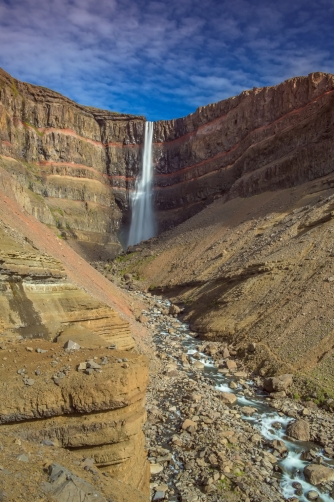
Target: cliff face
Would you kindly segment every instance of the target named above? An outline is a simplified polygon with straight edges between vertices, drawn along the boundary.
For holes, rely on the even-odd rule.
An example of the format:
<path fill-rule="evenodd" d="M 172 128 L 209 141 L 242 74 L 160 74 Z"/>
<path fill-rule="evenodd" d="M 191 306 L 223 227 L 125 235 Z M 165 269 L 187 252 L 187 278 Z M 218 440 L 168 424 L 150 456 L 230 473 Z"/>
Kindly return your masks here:
<path fill-rule="evenodd" d="M 184 220 L 201 209 L 217 195 L 226 195 L 229 199 L 238 196 L 244 197 L 257 193 L 295 185 L 326 175 L 333 170 L 334 147 L 332 139 L 334 132 L 334 75 L 314 73 L 306 77 L 295 77 L 276 86 L 250 90 L 232 98 L 200 108 L 193 114 L 181 119 L 157 122 L 155 126 L 154 156 L 155 160 L 155 189 L 156 205 L 159 210 L 160 224 L 163 228 Z"/>
<path fill-rule="evenodd" d="M 238 96 L 201 108 L 185 118 L 155 123 L 154 142 L 154 200 L 160 231 L 183 221 L 202 209 L 215 198 L 222 195 L 228 197 L 245 196 L 294 185 L 326 175 L 332 170 L 333 144 L 334 76 L 329 74 L 314 73 L 306 77 L 295 77 L 276 86 L 245 91 Z M 89 258 L 108 258 L 121 250 L 117 235 L 121 226 L 129 223 L 129 197 L 135 186 L 135 180 L 140 170 L 144 118 L 110 112 L 79 105 L 53 91 L 20 82 L 0 70 L 0 162 L 27 190 L 29 202 L 24 206 L 41 221 L 52 227 L 72 244 L 80 253 Z"/>
<path fill-rule="evenodd" d="M 142 429 L 146 416 L 144 405 L 148 376 L 146 359 L 136 354 L 89 347 L 69 354 L 58 344 L 53 344 L 42 341 L 30 341 L 27 352 L 27 342 L 16 343 L 12 340 L 2 345 L 5 364 L 0 368 L 3 391 L 7 395 L 0 408 L 0 438 L 10 437 L 12 446 L 7 444 L 2 454 L 11 472 L 2 469 L 0 475 L 2 488 L 8 488 L 8 474 L 13 477 L 20 476 L 21 481 L 10 493 L 10 500 L 35 500 L 40 497 L 47 501 L 61 498 L 43 498 L 48 491 L 45 476 L 45 467 L 49 462 L 64 465 L 73 473 L 91 483 L 89 492 L 95 491 L 101 502 L 109 500 L 143 502 L 148 500 L 149 486 L 149 466 L 144 448 L 144 437 Z M 13 458 L 21 460 L 20 455 L 27 456 L 25 462 L 34 465 L 33 479 L 25 480 L 23 461 L 13 464 Z M 92 358 L 101 370 L 92 370 L 92 374 L 76 370 L 79 364 Z M 31 483 L 39 477 L 41 482 L 32 490 Z M 116 360 L 125 356 L 129 362 L 121 364 Z M 29 492 L 25 493 L 24 484 L 29 484 Z M 13 457 L 13 445 L 18 451 Z M 73 500 L 73 494 L 65 500 Z"/>
<path fill-rule="evenodd" d="M 79 245 L 80 252 L 89 257 L 107 257 L 118 252 L 120 245 L 116 235 L 122 220 L 122 211 L 126 213 L 128 208 L 127 185 L 138 171 L 140 160 L 140 144 L 142 140 L 144 118 L 104 111 L 79 105 L 55 92 L 17 81 L 0 69 L 0 164 L 25 187 L 29 189 L 31 212 L 41 221 L 56 229 L 57 233 Z M 122 179 L 127 180 L 118 188 Z"/>

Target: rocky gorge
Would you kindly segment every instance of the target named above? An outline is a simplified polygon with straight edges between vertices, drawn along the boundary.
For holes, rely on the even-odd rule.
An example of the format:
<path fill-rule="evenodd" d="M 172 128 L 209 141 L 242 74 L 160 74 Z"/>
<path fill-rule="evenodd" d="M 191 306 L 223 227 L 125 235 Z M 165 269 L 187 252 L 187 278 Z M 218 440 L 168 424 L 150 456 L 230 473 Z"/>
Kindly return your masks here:
<path fill-rule="evenodd" d="M 155 122 L 153 142 L 154 176 L 154 204 L 159 230 L 157 236 L 122 252 L 121 242 L 130 218 L 130 199 L 140 168 L 145 118 L 82 106 L 51 90 L 23 83 L 0 70 L 0 373 L 4 399 L 0 407 L 0 500 L 114 502 L 154 500 L 219 502 L 225 500 L 246 502 L 332 500 L 334 495 L 333 294 L 334 273 L 333 206 L 333 75 L 317 73 L 291 79 L 275 87 L 249 90 L 236 97 L 201 108 L 184 119 Z"/>

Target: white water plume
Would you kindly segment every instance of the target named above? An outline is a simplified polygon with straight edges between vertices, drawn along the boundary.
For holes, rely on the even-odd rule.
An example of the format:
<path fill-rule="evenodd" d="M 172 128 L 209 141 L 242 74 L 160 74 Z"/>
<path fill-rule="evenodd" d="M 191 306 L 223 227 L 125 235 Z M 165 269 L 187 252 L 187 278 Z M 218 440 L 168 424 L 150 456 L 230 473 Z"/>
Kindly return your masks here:
<path fill-rule="evenodd" d="M 128 246 L 134 245 L 155 235 L 155 221 L 152 200 L 152 188 L 153 172 L 152 153 L 154 122 L 145 122 L 145 129 L 144 144 L 142 162 L 142 170 L 141 174 L 137 179 L 135 192 L 132 196 L 131 201 L 131 206 L 132 210 L 130 231 L 128 241 Z"/>

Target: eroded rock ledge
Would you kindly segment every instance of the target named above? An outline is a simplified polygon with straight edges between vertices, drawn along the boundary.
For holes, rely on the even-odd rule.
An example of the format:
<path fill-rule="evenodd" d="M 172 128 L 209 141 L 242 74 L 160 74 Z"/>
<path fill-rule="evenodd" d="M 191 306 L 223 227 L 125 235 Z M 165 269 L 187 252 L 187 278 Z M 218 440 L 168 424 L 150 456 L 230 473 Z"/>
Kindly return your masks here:
<path fill-rule="evenodd" d="M 54 500 L 52 474 L 54 468 L 69 470 L 77 479 L 78 496 L 93 487 L 102 502 L 113 500 L 117 502 L 143 502 L 147 500 L 149 485 L 149 472 L 142 428 L 145 421 L 145 396 L 148 378 L 148 365 L 146 357 L 135 353 L 135 343 L 128 320 L 114 309 L 91 295 L 91 285 L 110 295 L 102 276 L 94 275 L 95 281 L 86 284 L 86 291 L 72 282 L 62 261 L 38 249 L 34 242 L 19 231 L 19 211 L 14 204 L 10 214 L 16 216 L 16 230 L 1 220 L 9 217 L 9 213 L 1 212 L 0 227 L 1 250 L 0 255 L 0 386 L 3 398 L 0 404 L 0 484 L 9 501 Z M 41 223 L 29 217 L 27 226 L 34 229 L 33 238 L 40 232 Z M 69 351 L 64 348 L 69 340 L 79 344 L 78 350 Z M 48 240 L 49 251 L 58 241 L 52 232 Z M 63 498 L 57 495 L 56 500 L 77 500 L 72 493 Z M 73 488 L 65 483 L 61 490 L 65 493 Z M 66 256 L 67 243 L 63 243 L 61 256 Z M 88 264 L 82 263 L 82 273 L 87 274 Z M 12 478 L 21 481 L 13 485 Z"/>
<path fill-rule="evenodd" d="M 21 440 L 28 441 L 30 445 L 45 445 L 51 447 L 54 452 L 62 448 L 72 451 L 74 455 L 70 460 L 73 466 L 82 465 L 82 469 L 87 465 L 117 480 L 132 490 L 131 500 L 147 500 L 149 476 L 142 429 L 145 419 L 144 403 L 148 376 L 146 357 L 132 353 L 110 350 L 105 348 L 83 349 L 71 353 L 63 349 L 61 345 L 34 339 L 28 345 L 26 341 L 2 343 L 3 363 L 0 368 L 2 393 L 7 396 L 0 406 L 0 434 L 12 434 L 21 445 Z M 77 370 L 79 363 L 92 358 L 101 369 L 95 369 L 91 374 Z M 122 500 L 122 488 L 113 495 L 113 500 Z M 93 460 L 84 462 L 88 458 Z"/>

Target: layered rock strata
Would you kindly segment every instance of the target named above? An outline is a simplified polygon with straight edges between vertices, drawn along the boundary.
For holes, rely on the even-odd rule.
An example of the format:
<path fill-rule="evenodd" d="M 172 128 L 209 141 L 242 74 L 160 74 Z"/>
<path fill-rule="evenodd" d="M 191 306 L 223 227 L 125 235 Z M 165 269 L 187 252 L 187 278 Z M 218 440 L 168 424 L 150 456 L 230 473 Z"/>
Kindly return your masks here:
<path fill-rule="evenodd" d="M 116 235 L 122 219 L 121 207 L 125 212 L 128 208 L 127 185 L 138 170 L 144 118 L 110 112 L 79 105 L 55 92 L 48 89 L 19 82 L 0 69 L 0 153 L 1 165 L 17 179 L 24 187 L 28 188 L 31 201 L 31 212 L 43 222 L 56 229 L 57 233 L 80 244 L 81 253 L 89 257 L 106 257 L 114 255 L 119 251 L 120 245 Z M 114 193 L 113 186 L 117 187 L 125 179 L 125 184 Z M 45 204 L 36 203 L 36 199 L 44 199 Z"/>
<path fill-rule="evenodd" d="M 26 341 L 20 343 L 7 341 L 6 345 L 2 344 L 3 363 L 0 368 L 2 391 L 7 397 L 2 402 L 0 412 L 0 434 L 12 434 L 20 446 L 22 441 L 28 441 L 30 445 L 48 446 L 61 457 L 61 448 L 71 451 L 74 456 L 68 458 L 73 467 L 81 465 L 82 473 L 85 466 L 94 473 L 97 469 L 109 478 L 116 479 L 120 486 L 115 487 L 112 481 L 105 491 L 114 500 L 127 500 L 122 497 L 125 487 L 132 501 L 147 500 L 148 493 L 149 471 L 144 445 L 142 427 L 145 421 L 145 413 L 144 402 L 148 375 L 146 358 L 132 353 L 102 349 L 83 349 L 73 352 L 67 352 L 58 344 L 35 340 L 29 342 L 28 351 Z M 92 374 L 77 370 L 81 362 L 90 359 L 96 361 L 95 366 L 102 369 L 91 370 Z M 102 485 L 93 478 L 93 486 L 99 490 Z M 34 493 L 35 497 L 43 493 L 43 486 Z M 30 452 L 26 461 L 31 463 Z M 16 472 L 21 472 L 18 466 Z"/>
<path fill-rule="evenodd" d="M 2 244 L 2 248 L 0 252 L 0 332 L 2 336 L 15 334 L 28 338 L 42 338 L 53 340 L 69 326 L 79 326 L 100 337 L 101 345 L 115 345 L 118 349 L 127 350 L 134 347 L 134 341 L 127 321 L 123 320 L 116 311 L 92 297 L 69 281 L 62 263 L 48 255 L 42 254 L 32 247 L 28 242 L 24 241 L 24 247 L 6 232 L 0 221 L 0 237 Z"/>
<path fill-rule="evenodd" d="M 288 187 L 329 174 L 333 170 L 334 98 L 334 75 L 314 73 L 306 77 L 295 77 L 274 87 L 256 88 L 242 93 L 238 96 L 210 105 L 199 108 L 196 112 L 184 118 L 171 121 L 156 122 L 154 151 L 155 167 L 155 197 L 162 227 L 168 227 L 170 218 L 172 224 L 182 221 L 200 210 L 217 195 L 226 195 L 230 198 L 238 196 L 244 197 L 269 190 Z"/>
<path fill-rule="evenodd" d="M 154 200 L 160 230 L 173 226 L 201 210 L 217 196 L 243 197 L 269 190 L 295 185 L 326 175 L 332 171 L 333 147 L 333 122 L 334 76 L 329 74 L 314 73 L 306 77 L 296 77 L 272 87 L 255 88 L 223 101 L 199 108 L 196 112 L 184 118 L 156 122 L 154 128 Z M 144 118 L 100 110 L 79 105 L 53 91 L 20 82 L 1 70 L 0 75 L 0 164 L 28 189 L 30 212 L 68 240 L 83 255 L 91 259 L 105 259 L 116 254 L 120 249 L 117 234 L 121 226 L 128 223 L 130 216 L 130 198 L 140 169 Z"/>

